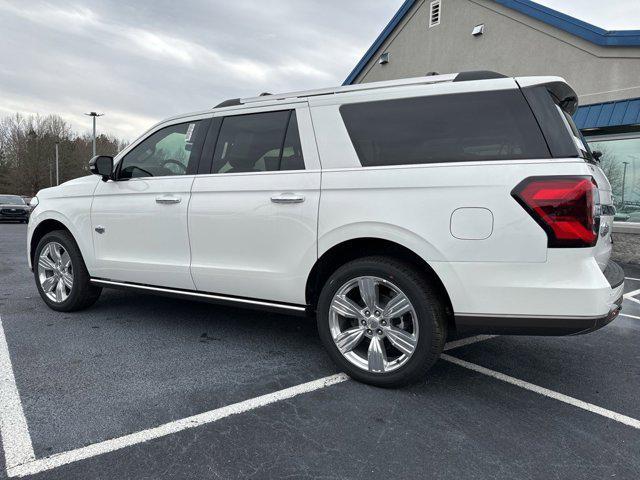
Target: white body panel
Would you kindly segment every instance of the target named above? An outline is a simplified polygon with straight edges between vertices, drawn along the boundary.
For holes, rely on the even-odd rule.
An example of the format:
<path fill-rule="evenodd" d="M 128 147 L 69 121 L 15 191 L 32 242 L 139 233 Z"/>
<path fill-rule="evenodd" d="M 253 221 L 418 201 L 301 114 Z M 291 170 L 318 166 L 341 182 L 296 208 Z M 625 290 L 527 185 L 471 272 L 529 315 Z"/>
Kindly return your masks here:
<path fill-rule="evenodd" d="M 96 189 L 91 215 L 95 262 L 91 274 L 95 277 L 185 289 L 195 289 L 190 273 L 190 251 L 187 224 L 187 212 L 194 175 L 169 177 L 136 178 L 125 181 L 115 181 L 101 182 Z M 157 199 L 175 198 L 179 203 L 172 204 L 158 203 Z M 104 227 L 104 233 L 98 233 L 94 229 Z"/>
<path fill-rule="evenodd" d="M 197 290 L 290 303 L 304 304 L 306 279 L 317 258 L 317 222 L 321 174 L 308 108 L 305 103 L 251 110 L 257 112 L 295 108 L 297 118 L 306 170 L 224 174 L 198 175 L 194 183 L 189 211 L 189 229 L 192 257 L 192 274 Z M 296 195 L 304 200 L 299 203 L 274 203 L 271 198 Z"/>
<path fill-rule="evenodd" d="M 210 175 L 199 177 L 195 181 L 189 213 L 189 226 L 192 254 L 192 275 L 198 290 L 223 294 L 291 303 L 303 304 L 307 276 L 317 258 L 316 241 L 318 202 L 320 190 L 320 171 L 282 172 Z M 286 192 L 304 197 L 304 202 L 292 204 L 276 204 L 271 201 L 271 196 L 278 196 Z"/>
<path fill-rule="evenodd" d="M 94 261 L 90 213 L 94 190 L 100 181 L 97 176 L 91 175 L 72 180 L 55 187 L 42 190 L 37 193 L 40 203 L 32 213 L 28 224 L 27 243 L 29 265 L 31 266 L 31 254 L 30 247 L 32 236 L 36 227 L 43 222 L 49 220 L 54 220 L 61 223 L 69 230 L 76 240 L 88 268 L 94 268 Z"/>

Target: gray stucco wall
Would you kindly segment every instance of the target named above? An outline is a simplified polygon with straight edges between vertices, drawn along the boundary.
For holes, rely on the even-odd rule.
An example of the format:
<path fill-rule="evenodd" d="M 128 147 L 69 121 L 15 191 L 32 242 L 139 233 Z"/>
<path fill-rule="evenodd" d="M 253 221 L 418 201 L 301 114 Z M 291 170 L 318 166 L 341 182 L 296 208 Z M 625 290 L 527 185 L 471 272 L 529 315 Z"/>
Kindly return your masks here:
<path fill-rule="evenodd" d="M 422 0 L 416 4 L 358 77 L 356 83 L 420 76 L 432 71 L 447 73 L 472 70 L 494 70 L 510 76 L 527 75 L 558 75 L 564 77 L 579 94 L 581 105 L 623 98 L 640 97 L 640 48 L 618 47 L 600 47 L 489 0 L 442 0 L 440 25 L 428 28 L 429 0 Z M 478 38 L 470 35 L 474 26 L 485 23 L 485 33 Z M 391 53 L 390 63 L 383 65 L 378 64 L 378 56 L 385 51 Z M 640 5 L 637 13 L 640 19 Z"/>

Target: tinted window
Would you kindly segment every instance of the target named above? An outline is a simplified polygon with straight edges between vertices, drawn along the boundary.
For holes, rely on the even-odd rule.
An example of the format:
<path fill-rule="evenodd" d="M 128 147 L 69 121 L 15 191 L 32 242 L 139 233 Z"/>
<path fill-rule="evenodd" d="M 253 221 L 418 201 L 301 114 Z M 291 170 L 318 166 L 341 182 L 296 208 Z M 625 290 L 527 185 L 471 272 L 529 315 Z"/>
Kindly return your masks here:
<path fill-rule="evenodd" d="M 215 151 L 212 173 L 228 173 L 255 172 L 305 169 L 302 155 L 295 111 L 278 111 L 225 117 L 222 124 Z"/>
<path fill-rule="evenodd" d="M 466 93 L 392 100 L 343 105 L 340 110 L 353 144 L 363 166 L 414 164 L 443 162 L 546 158 L 550 155 L 544 139 L 530 109 L 519 90 Z"/>
<path fill-rule="evenodd" d="M 190 163 L 198 162 L 197 155 L 194 151 L 194 145 L 204 133 L 201 120 L 170 126 L 162 129 L 151 135 L 139 144 L 124 157 L 120 165 L 119 178 L 129 178 L 161 176 L 183 175 L 188 172 Z"/>
<path fill-rule="evenodd" d="M 544 85 L 525 88 L 521 90 L 526 98 L 537 119 L 550 150 L 553 156 L 558 158 L 573 157 L 578 156 L 578 151 L 575 143 L 571 135 L 567 132 L 562 115 L 558 115 L 558 108 L 553 97 Z"/>

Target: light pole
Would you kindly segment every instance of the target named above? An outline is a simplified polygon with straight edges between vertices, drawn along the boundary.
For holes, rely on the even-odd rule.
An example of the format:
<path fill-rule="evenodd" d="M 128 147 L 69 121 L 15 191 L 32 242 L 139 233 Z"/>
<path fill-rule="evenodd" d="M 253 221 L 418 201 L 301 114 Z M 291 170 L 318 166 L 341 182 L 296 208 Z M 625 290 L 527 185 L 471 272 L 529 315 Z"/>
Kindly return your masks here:
<path fill-rule="evenodd" d="M 56 185 L 59 185 L 59 142 L 55 142 L 55 155 L 56 175 Z"/>
<path fill-rule="evenodd" d="M 96 117 L 102 116 L 105 114 L 99 114 L 95 112 L 91 111 L 93 112 L 85 113 L 85 115 L 90 116 L 93 118 L 93 155 L 95 158 L 96 154 Z"/>
<path fill-rule="evenodd" d="M 624 200 L 625 186 L 626 180 L 627 164 L 628 166 L 629 162 L 622 162 L 624 165 L 623 178 L 622 185 L 622 189 L 621 200 L 622 208 L 624 208 Z"/>

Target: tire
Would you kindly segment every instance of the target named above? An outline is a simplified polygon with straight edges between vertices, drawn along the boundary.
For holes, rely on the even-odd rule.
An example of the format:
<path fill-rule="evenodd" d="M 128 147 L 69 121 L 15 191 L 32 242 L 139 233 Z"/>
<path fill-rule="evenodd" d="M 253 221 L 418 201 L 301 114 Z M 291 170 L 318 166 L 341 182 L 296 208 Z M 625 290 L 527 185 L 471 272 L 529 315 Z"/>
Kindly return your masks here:
<path fill-rule="evenodd" d="M 33 267 L 35 282 L 41 297 L 50 308 L 57 311 L 68 312 L 82 310 L 94 304 L 100 296 L 102 289 L 91 284 L 89 274 L 77 244 L 69 232 L 62 230 L 57 230 L 45 234 L 36 247 L 34 258 Z M 56 256 L 51 252 L 54 248 L 62 254 L 61 258 L 66 259 L 68 254 L 70 262 L 70 267 L 66 269 L 67 276 L 64 275 L 62 263 L 54 267 Z M 47 287 L 54 283 L 53 291 L 49 290 L 49 295 L 44 289 L 42 283 L 42 275 L 50 281 L 45 282 Z M 49 249 L 41 266 L 41 257 L 45 248 Z M 58 287 L 62 280 L 62 289 L 58 298 Z"/>
<path fill-rule="evenodd" d="M 446 340 L 446 323 L 445 302 L 437 295 L 437 289 L 416 269 L 410 265 L 392 258 L 380 256 L 373 256 L 354 260 L 340 267 L 328 280 L 323 287 L 318 300 L 317 319 L 319 336 L 330 357 L 349 376 L 361 382 L 381 387 L 399 387 L 418 381 L 439 358 Z M 406 309 L 406 302 L 390 302 L 396 295 L 404 294 L 412 309 L 397 318 L 393 317 L 394 309 L 391 305 L 396 303 Z M 369 312 L 363 292 L 373 281 L 376 301 L 368 303 L 379 304 L 375 312 Z M 347 337 L 346 330 L 351 332 L 348 337 L 358 342 L 353 349 L 343 355 L 334 338 L 342 342 Z M 398 340 L 405 337 L 410 339 L 409 348 L 405 347 Z M 353 347 L 348 339 L 341 345 L 345 350 Z M 343 300 L 348 294 L 350 303 L 343 309 Z M 397 345 L 408 351 L 413 347 L 412 353 L 404 355 Z M 340 303 L 331 308 L 333 300 L 337 298 Z M 398 337 L 398 329 L 404 330 L 402 337 Z M 364 335 L 357 329 L 366 328 Z M 364 306 L 359 315 L 354 312 Z M 337 311 L 348 313 L 346 317 Z M 356 282 L 358 287 L 349 287 Z M 405 310 L 397 309 L 399 313 Z"/>

